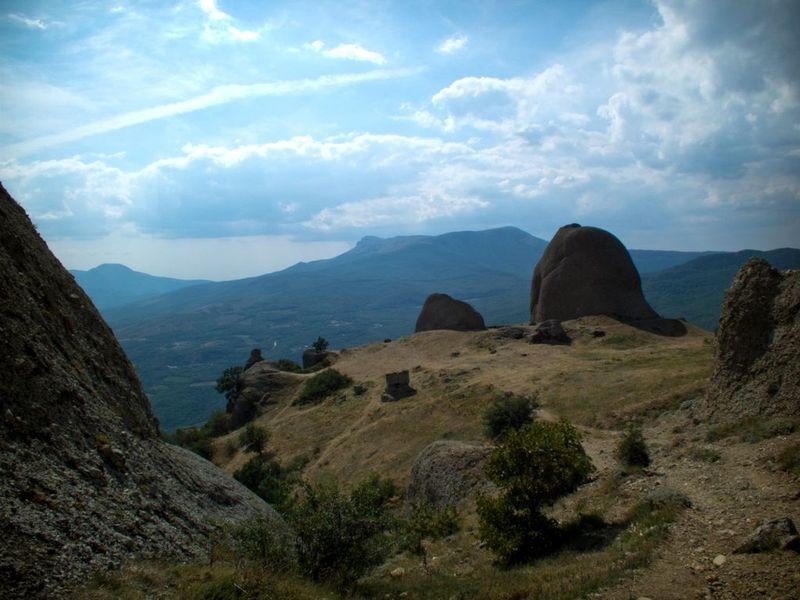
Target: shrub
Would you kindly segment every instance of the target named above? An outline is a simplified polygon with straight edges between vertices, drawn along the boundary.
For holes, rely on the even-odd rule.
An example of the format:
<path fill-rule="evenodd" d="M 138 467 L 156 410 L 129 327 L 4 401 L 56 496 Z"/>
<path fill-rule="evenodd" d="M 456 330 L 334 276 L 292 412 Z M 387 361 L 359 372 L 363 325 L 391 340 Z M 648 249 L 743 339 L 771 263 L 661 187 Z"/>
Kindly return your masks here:
<path fill-rule="evenodd" d="M 286 473 L 282 468 L 279 462 L 263 455 L 259 455 L 250 460 L 234 473 L 234 478 L 259 496 L 266 502 L 281 512 L 287 511 L 291 498 L 292 485 L 286 478 Z"/>
<path fill-rule="evenodd" d="M 312 343 L 312 347 L 314 351 L 320 353 L 326 351 L 330 343 L 324 338 L 320 336 Z"/>
<path fill-rule="evenodd" d="M 262 454 L 269 439 L 269 433 L 266 429 L 257 426 L 250 422 L 239 436 L 239 446 L 246 451 L 253 452 L 258 454 Z"/>
<path fill-rule="evenodd" d="M 324 581 L 341 588 L 350 587 L 359 578 L 375 566 L 382 563 L 388 555 L 389 541 L 386 531 L 392 523 L 386 505 L 386 490 L 373 479 L 357 487 L 350 495 L 345 495 L 335 484 L 306 485 L 304 494 L 295 502 L 289 518 L 296 535 L 298 564 L 303 574 L 317 581 Z"/>
<path fill-rule="evenodd" d="M 202 428 L 203 433 L 211 437 L 218 437 L 230 432 L 230 415 L 223 411 L 218 410 L 213 412 Z"/>
<path fill-rule="evenodd" d="M 254 518 L 243 522 L 233 527 L 230 532 L 233 543 L 233 549 L 237 555 L 258 562 L 272 571 L 286 571 L 294 566 L 296 559 L 291 538 L 286 530 L 267 519 Z"/>
<path fill-rule="evenodd" d="M 556 423 L 536 421 L 518 430 L 508 431 L 500 445 L 492 451 L 486 461 L 485 470 L 488 477 L 500 489 L 496 497 L 481 496 L 478 500 L 478 511 L 481 537 L 502 562 L 509 564 L 528 560 L 548 553 L 558 546 L 558 529 L 555 522 L 542 514 L 541 510 L 586 482 L 594 467 L 583 449 L 578 431 L 566 421 Z"/>
<path fill-rule="evenodd" d="M 226 400 L 230 400 L 236 396 L 238 392 L 239 379 L 243 370 L 242 367 L 234 366 L 226 369 L 221 376 L 217 379 L 215 388 L 218 393 L 224 393 Z"/>
<path fill-rule="evenodd" d="M 302 371 L 302 367 L 297 363 L 289 359 L 282 358 L 277 361 L 276 366 L 279 370 L 298 373 Z"/>
<path fill-rule="evenodd" d="M 192 428 L 176 429 L 174 438 L 176 444 L 189 450 L 210 461 L 213 454 L 210 438 L 204 432 L 197 428 L 191 427 Z"/>
<path fill-rule="evenodd" d="M 460 524 L 460 518 L 454 506 L 447 506 L 438 508 L 429 504 L 413 505 L 410 517 L 399 525 L 400 549 L 422 558 L 423 565 L 427 565 L 427 554 L 423 543 L 425 539 L 439 539 L 458 532 Z"/>
<path fill-rule="evenodd" d="M 624 465 L 630 467 L 647 467 L 650 463 L 649 453 L 640 427 L 631 424 L 627 429 L 624 435 L 617 445 L 615 454 L 618 460 Z"/>
<path fill-rule="evenodd" d="M 493 402 L 486 410 L 483 417 L 485 433 L 490 439 L 497 439 L 510 430 L 517 430 L 532 422 L 534 417 L 533 413 L 538 404 L 534 397 L 529 397 L 508 393 L 497 396 Z"/>
<path fill-rule="evenodd" d="M 352 379 L 335 369 L 328 369 L 313 376 L 305 382 L 295 401 L 296 405 L 316 404 L 332 393 L 348 386 L 352 383 Z"/>

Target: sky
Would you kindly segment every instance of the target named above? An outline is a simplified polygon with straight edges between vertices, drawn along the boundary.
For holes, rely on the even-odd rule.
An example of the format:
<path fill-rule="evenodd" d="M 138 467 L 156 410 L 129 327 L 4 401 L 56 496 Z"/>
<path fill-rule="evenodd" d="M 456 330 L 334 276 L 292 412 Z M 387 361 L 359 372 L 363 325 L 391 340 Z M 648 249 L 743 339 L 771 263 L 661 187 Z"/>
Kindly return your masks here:
<path fill-rule="evenodd" d="M 800 2 L 794 0 L 422 1 L 100 0 L 0 0 L 0 181 L 25 208 L 54 252 L 67 267 L 85 269 L 110 261 L 158 275 L 221 280 L 250 276 L 343 252 L 367 235 L 433 234 L 514 225 L 545 239 L 571 221 L 606 228 L 632 248 L 688 250 L 769 249 L 800 244 Z"/>

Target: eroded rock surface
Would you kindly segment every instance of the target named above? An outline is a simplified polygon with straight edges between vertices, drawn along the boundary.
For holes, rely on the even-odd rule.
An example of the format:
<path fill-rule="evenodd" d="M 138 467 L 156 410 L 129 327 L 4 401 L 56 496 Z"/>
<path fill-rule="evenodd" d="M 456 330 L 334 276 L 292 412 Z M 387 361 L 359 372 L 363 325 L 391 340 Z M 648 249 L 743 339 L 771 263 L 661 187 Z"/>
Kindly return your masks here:
<path fill-rule="evenodd" d="M 425 503 L 437 506 L 456 506 L 475 496 L 479 493 L 488 493 L 493 486 L 484 473 L 483 466 L 491 447 L 450 440 L 439 440 L 424 448 L 416 459 L 412 468 L 407 494 L 408 500 L 413 503 Z"/>
<path fill-rule="evenodd" d="M 38 236 L 23 210 L 0 185 L 0 390 L 0 511 L 2 526 L 0 549 L 0 598 L 60 597 L 94 571 L 115 568 L 125 559 L 165 557 L 187 559 L 204 556 L 216 522 L 242 519 L 258 515 L 273 519 L 277 527 L 284 527 L 278 516 L 261 500 L 211 464 L 182 449 L 161 442 L 158 426 L 132 367 L 112 333 L 86 295 Z"/>
<path fill-rule="evenodd" d="M 435 293 L 427 297 L 416 322 L 415 332 L 434 330 L 481 331 L 486 329 L 483 317 L 470 304 L 453 298 L 447 294 Z"/>
<path fill-rule="evenodd" d="M 717 335 L 717 356 L 705 404 L 701 409 L 703 416 L 714 416 L 726 420 L 758 415 L 800 415 L 800 270 L 779 271 L 773 268 L 764 259 L 754 258 L 743 265 L 726 294 Z"/>

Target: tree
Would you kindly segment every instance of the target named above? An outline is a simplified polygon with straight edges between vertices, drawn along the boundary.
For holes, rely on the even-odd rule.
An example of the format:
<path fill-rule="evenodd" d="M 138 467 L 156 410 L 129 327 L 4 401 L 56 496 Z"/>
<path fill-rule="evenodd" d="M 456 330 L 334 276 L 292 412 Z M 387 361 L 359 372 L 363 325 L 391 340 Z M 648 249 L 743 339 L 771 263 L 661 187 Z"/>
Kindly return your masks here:
<path fill-rule="evenodd" d="M 329 342 L 324 338 L 320 336 L 312 343 L 312 347 L 316 353 L 320 353 L 325 352 L 329 345 Z"/>
<path fill-rule="evenodd" d="M 226 369 L 218 379 L 217 378 L 215 388 L 218 393 L 223 393 L 228 401 L 234 398 L 238 392 L 238 386 L 240 377 L 243 370 L 242 367 L 234 366 Z"/>
<path fill-rule="evenodd" d="M 498 439 L 506 432 L 510 430 L 517 430 L 532 422 L 534 418 L 534 411 L 538 405 L 535 397 L 530 397 L 509 393 L 498 395 L 484 413 L 484 429 L 487 436 L 492 439 Z"/>
<path fill-rule="evenodd" d="M 486 475 L 500 489 L 497 497 L 483 496 L 478 499 L 478 511 L 481 537 L 503 563 L 521 562 L 552 552 L 558 545 L 558 528 L 556 523 L 542 513 L 542 509 L 575 490 L 587 481 L 594 468 L 582 446 L 579 432 L 566 421 L 554 423 L 537 421 L 518 430 L 509 431 L 498 446 L 490 453 L 485 466 Z"/>
<path fill-rule="evenodd" d="M 268 431 L 251 423 L 249 423 L 239 436 L 239 446 L 246 451 L 253 452 L 259 454 L 263 453 L 270 436 Z"/>

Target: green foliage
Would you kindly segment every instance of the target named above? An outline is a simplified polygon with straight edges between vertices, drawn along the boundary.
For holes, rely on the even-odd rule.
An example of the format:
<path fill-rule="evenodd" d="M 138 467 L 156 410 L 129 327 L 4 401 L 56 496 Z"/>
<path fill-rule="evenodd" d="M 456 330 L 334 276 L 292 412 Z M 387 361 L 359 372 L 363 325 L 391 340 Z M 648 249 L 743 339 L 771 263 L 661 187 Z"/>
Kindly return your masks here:
<path fill-rule="evenodd" d="M 326 351 L 330 343 L 324 338 L 320 336 L 312 343 L 312 347 L 316 352 L 320 353 Z"/>
<path fill-rule="evenodd" d="M 649 453 L 647 447 L 641 428 L 635 425 L 630 425 L 616 447 L 615 455 L 622 464 L 629 467 L 647 467 L 650 463 Z"/>
<path fill-rule="evenodd" d="M 236 555 L 255 561 L 273 572 L 286 572 L 297 564 L 291 537 L 287 530 L 268 519 L 254 518 L 245 521 L 233 527 L 230 532 L 233 543 L 233 549 Z"/>
<path fill-rule="evenodd" d="M 288 476 L 288 472 L 282 469 L 280 462 L 264 455 L 258 455 L 250 460 L 234 473 L 234 478 L 258 495 L 266 502 L 281 512 L 287 510 L 291 501 L 292 483 Z"/>
<path fill-rule="evenodd" d="M 276 366 L 279 370 L 284 371 L 299 373 L 303 370 L 301 366 L 297 363 L 289 359 L 281 358 L 276 362 Z"/>
<path fill-rule="evenodd" d="M 218 410 L 213 412 L 202 428 L 204 433 L 211 437 L 218 437 L 230 432 L 230 416 L 224 411 Z"/>
<path fill-rule="evenodd" d="M 341 588 L 351 587 L 357 580 L 372 568 L 383 562 L 388 555 L 389 541 L 387 530 L 391 525 L 391 518 L 387 509 L 388 487 L 374 478 L 359 485 L 348 496 L 332 483 L 314 485 L 306 484 L 304 494 L 296 500 L 289 518 L 296 535 L 298 565 L 302 573 L 316 581 L 324 581 Z"/>
<path fill-rule="evenodd" d="M 210 437 L 205 432 L 200 429 L 192 427 L 193 428 L 178 429 L 175 431 L 174 440 L 176 444 L 189 450 L 210 461 L 213 454 Z"/>
<path fill-rule="evenodd" d="M 557 524 L 541 513 L 542 509 L 575 490 L 586 481 L 594 469 L 581 444 L 580 433 L 566 421 L 556 423 L 535 421 L 519 430 L 508 431 L 500 445 L 490 453 L 485 466 L 486 475 L 500 490 L 496 497 L 483 496 L 478 499 L 478 511 L 481 537 L 502 562 L 509 564 L 524 561 L 547 554 L 558 546 Z"/>
<path fill-rule="evenodd" d="M 438 508 L 428 504 L 413 505 L 410 516 L 399 524 L 400 549 L 422 558 L 423 564 L 427 564 L 427 557 L 423 541 L 427 539 L 435 540 L 451 535 L 457 532 L 460 526 L 460 518 L 455 507 L 449 506 Z"/>
<path fill-rule="evenodd" d="M 238 385 L 239 379 L 243 370 L 241 366 L 235 366 L 225 369 L 221 376 L 217 379 L 215 388 L 218 393 L 224 394 L 226 399 L 230 400 L 235 397 L 238 392 Z"/>
<path fill-rule="evenodd" d="M 352 383 L 352 379 L 335 369 L 330 368 L 315 375 L 306 381 L 300 391 L 295 401 L 296 405 L 315 404 L 321 401 L 330 394 L 346 387 Z"/>
<path fill-rule="evenodd" d="M 483 417 L 485 434 L 492 439 L 497 439 L 510 430 L 517 430 L 532 422 L 534 418 L 534 410 L 539 406 L 535 398 L 511 393 L 505 393 L 497 396 L 493 402 L 485 411 Z"/>
<path fill-rule="evenodd" d="M 259 427 L 252 423 L 248 423 L 239 436 L 239 446 L 246 451 L 259 454 L 263 453 L 270 436 L 269 432 L 265 428 Z"/>

